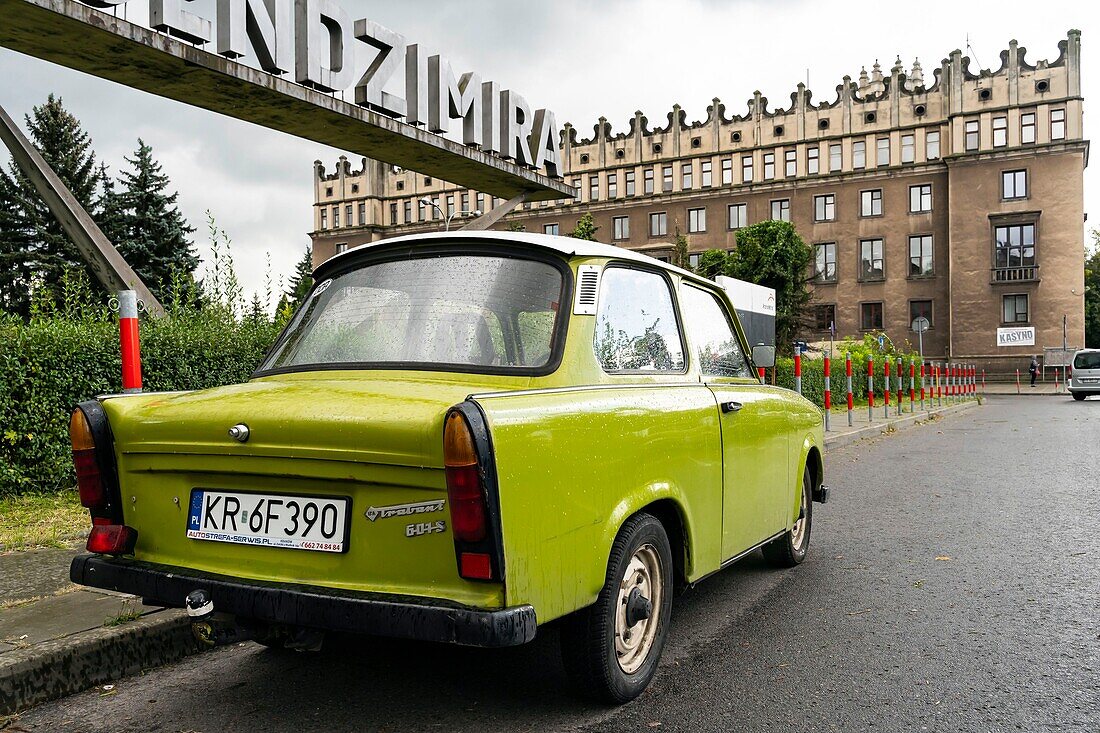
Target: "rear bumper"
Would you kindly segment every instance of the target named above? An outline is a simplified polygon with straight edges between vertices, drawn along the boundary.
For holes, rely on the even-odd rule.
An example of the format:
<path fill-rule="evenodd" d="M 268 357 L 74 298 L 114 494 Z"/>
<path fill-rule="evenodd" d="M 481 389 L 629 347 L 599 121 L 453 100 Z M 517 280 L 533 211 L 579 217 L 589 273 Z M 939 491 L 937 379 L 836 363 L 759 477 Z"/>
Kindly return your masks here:
<path fill-rule="evenodd" d="M 207 590 L 216 610 L 247 618 L 332 631 L 360 633 L 484 647 L 500 647 L 520 645 L 533 640 L 536 634 L 536 617 L 534 608 L 528 605 L 491 611 L 470 608 L 421 597 L 339 591 L 315 586 L 299 586 L 246 580 L 187 569 L 95 555 L 79 555 L 71 562 L 70 577 L 74 583 L 138 595 L 149 603 L 171 607 L 182 607 L 187 593 L 197 589 Z"/>

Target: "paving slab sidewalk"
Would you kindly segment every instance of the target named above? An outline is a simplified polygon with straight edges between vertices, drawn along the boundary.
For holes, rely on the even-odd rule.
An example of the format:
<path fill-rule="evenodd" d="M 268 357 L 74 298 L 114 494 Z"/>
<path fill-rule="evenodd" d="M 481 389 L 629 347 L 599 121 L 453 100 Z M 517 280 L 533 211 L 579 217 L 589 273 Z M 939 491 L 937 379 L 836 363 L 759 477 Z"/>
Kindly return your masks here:
<path fill-rule="evenodd" d="M 186 614 L 180 610 L 142 606 L 139 598 L 109 591 L 79 587 L 69 581 L 69 563 L 84 548 L 76 546 L 63 549 L 56 548 L 0 553 L 0 716 L 11 714 L 40 703 L 120 679 L 201 651 L 191 634 Z M 828 449 L 917 425 L 979 405 L 976 399 L 961 403 L 897 414 L 895 404 L 886 418 L 882 406 L 875 407 L 873 420 L 868 420 L 866 408 L 856 411 L 850 428 L 844 411 L 831 414 L 831 431 L 825 434 Z"/>

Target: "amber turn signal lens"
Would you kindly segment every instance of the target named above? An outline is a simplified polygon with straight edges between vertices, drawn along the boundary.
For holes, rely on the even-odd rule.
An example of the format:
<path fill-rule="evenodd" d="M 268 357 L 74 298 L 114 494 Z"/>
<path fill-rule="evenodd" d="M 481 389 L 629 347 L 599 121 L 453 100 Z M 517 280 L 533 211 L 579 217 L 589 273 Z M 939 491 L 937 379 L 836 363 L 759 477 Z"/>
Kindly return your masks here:
<path fill-rule="evenodd" d="M 458 412 L 453 412 L 447 416 L 444 437 L 444 466 L 449 467 L 459 467 L 476 465 L 478 461 L 473 437 L 465 419 Z"/>
<path fill-rule="evenodd" d="M 90 425 L 83 411 L 79 408 L 74 410 L 71 417 L 69 426 L 70 438 L 74 452 L 84 450 L 94 449 L 95 446 Z"/>

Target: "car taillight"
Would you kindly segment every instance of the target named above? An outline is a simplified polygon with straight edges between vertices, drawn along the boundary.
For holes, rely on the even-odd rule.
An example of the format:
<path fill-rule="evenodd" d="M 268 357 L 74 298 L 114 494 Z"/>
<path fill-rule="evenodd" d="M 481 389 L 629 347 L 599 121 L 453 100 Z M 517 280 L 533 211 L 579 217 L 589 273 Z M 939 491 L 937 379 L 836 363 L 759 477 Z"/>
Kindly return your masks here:
<path fill-rule="evenodd" d="M 444 434 L 444 464 L 452 524 L 452 533 L 455 539 L 461 542 L 476 543 L 483 541 L 487 534 L 487 509 L 473 436 L 463 416 L 457 412 L 452 412 L 447 417 Z"/>
<path fill-rule="evenodd" d="M 86 546 L 89 552 L 100 554 L 125 555 L 133 553 L 137 538 L 137 533 L 135 529 L 124 525 L 103 523 L 111 521 L 95 518 Z"/>
<path fill-rule="evenodd" d="M 100 509 L 107 505 L 107 492 L 96 454 L 96 448 L 91 428 L 84 411 L 78 408 L 73 411 L 70 422 L 70 437 L 80 499 L 82 506 L 91 509 Z"/>

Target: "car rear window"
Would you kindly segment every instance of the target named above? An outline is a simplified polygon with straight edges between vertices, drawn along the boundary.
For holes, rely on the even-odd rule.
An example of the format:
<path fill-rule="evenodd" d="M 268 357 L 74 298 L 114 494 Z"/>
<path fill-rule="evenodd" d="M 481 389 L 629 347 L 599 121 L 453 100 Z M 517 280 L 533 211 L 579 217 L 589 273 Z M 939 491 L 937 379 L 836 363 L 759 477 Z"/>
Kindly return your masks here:
<path fill-rule="evenodd" d="M 444 255 L 369 263 L 317 284 L 260 371 L 347 365 L 454 367 L 489 371 L 538 368 L 549 365 L 559 324 L 559 305 L 564 295 L 562 270 L 547 262 L 504 256 L 474 255 Z"/>
<path fill-rule="evenodd" d="M 1100 352 L 1090 352 L 1077 354 L 1074 360 L 1073 368 L 1078 370 L 1083 369 L 1100 369 Z"/>

